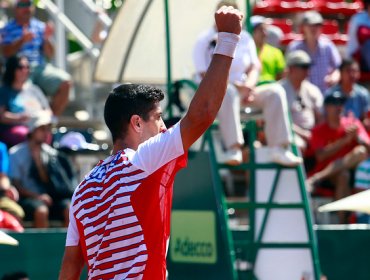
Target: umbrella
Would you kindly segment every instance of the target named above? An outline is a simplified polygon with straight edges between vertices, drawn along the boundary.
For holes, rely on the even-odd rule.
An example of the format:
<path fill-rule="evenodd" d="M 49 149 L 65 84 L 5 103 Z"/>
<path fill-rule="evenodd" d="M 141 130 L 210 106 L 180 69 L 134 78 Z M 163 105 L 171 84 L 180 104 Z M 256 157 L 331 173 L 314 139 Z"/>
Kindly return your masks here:
<path fill-rule="evenodd" d="M 318 208 L 319 212 L 340 211 L 355 211 L 370 214 L 370 190 L 366 190 L 366 191 L 361 192 L 344 198 L 324 205 Z"/>
<path fill-rule="evenodd" d="M 10 245 L 17 246 L 19 244 L 18 241 L 4 232 L 0 230 L 0 244 Z"/>
<path fill-rule="evenodd" d="M 115 18 L 104 43 L 96 65 L 94 79 L 98 82 L 109 83 L 126 82 L 141 83 L 164 84 L 170 80 L 191 79 L 195 71 L 192 59 L 192 51 L 197 38 L 202 32 L 214 25 L 214 11 L 219 0 L 165 0 L 144 0 L 140 1 L 134 0 L 125 0 Z M 246 7 L 245 0 L 236 0 L 241 10 L 245 13 Z"/>

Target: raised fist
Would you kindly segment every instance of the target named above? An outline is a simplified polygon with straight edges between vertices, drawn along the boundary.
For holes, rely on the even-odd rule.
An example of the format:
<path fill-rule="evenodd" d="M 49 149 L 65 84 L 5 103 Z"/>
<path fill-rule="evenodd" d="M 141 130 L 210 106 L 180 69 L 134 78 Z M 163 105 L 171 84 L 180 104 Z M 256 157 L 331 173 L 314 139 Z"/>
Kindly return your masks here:
<path fill-rule="evenodd" d="M 239 35 L 241 31 L 242 27 L 242 22 L 243 16 L 241 12 L 237 9 L 236 9 L 231 6 L 223 6 L 215 12 L 215 20 L 218 32 L 224 32 L 233 33 Z"/>

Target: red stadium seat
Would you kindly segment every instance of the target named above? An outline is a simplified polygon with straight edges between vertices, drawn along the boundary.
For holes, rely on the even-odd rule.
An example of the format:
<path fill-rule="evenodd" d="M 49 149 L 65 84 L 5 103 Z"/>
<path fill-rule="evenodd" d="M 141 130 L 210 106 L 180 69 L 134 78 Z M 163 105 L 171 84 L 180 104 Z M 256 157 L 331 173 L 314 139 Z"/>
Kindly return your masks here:
<path fill-rule="evenodd" d="M 325 34 L 330 35 L 337 34 L 339 33 L 339 29 L 338 22 L 335 20 L 324 20 L 322 27 L 322 33 Z"/>
<path fill-rule="evenodd" d="M 267 13 L 270 14 L 291 13 L 301 12 L 310 9 L 310 5 L 309 5 L 305 2 L 297 0 L 286 0 L 282 1 L 278 0 L 259 0 L 261 1 L 257 1 L 253 9 L 253 14 L 258 15 L 263 15 Z"/>
<path fill-rule="evenodd" d="M 342 34 L 339 32 L 339 28 L 338 23 L 336 20 L 324 20 L 322 28 L 322 34 L 326 35 L 329 39 L 333 41 L 334 44 L 339 45 L 344 45 L 346 44 L 348 40 L 348 36 L 346 34 Z"/>
<path fill-rule="evenodd" d="M 363 6 L 363 5 L 362 1 L 358 0 L 354 0 L 353 2 L 348 2 L 344 0 L 310 0 L 311 5 L 314 9 L 323 14 L 341 14 L 347 16 L 351 16 L 361 10 L 362 10 Z"/>
<path fill-rule="evenodd" d="M 289 19 L 272 18 L 268 18 L 270 19 L 267 19 L 267 24 L 270 24 L 278 27 L 282 30 L 284 34 L 288 34 L 293 32 L 293 21 Z"/>

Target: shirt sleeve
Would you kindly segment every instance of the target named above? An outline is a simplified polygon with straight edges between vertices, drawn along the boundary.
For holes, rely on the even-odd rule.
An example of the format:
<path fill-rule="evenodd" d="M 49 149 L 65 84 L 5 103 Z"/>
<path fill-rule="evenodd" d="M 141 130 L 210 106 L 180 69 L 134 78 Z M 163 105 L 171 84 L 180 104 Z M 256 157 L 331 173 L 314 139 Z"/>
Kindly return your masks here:
<path fill-rule="evenodd" d="M 1 37 L 0 44 L 3 45 L 8 45 L 12 43 L 15 39 L 16 38 L 12 38 L 12 35 L 11 37 L 8 31 L 9 27 L 8 29 L 10 23 L 7 24 L 9 25 L 3 26 L 5 27 L 1 29 Z"/>
<path fill-rule="evenodd" d="M 357 23 L 357 17 L 355 14 L 350 20 L 348 30 L 348 38 L 346 50 L 346 57 L 350 59 L 357 50 L 359 46 L 357 35 L 358 24 Z"/>
<path fill-rule="evenodd" d="M 15 154 L 13 155 L 10 151 L 9 164 L 9 177 L 12 179 L 21 179 L 22 176 L 21 171 L 19 164 L 19 160 L 18 159 L 19 157 Z"/>
<path fill-rule="evenodd" d="M 171 128 L 166 131 L 155 136 L 140 144 L 136 152 L 132 150 L 126 152 L 127 156 L 135 166 L 151 174 L 167 163 L 180 156 L 184 154 L 183 145 L 181 135 L 180 126 L 180 122 Z"/>
<path fill-rule="evenodd" d="M 315 110 L 321 111 L 323 107 L 323 105 L 324 99 L 322 94 L 320 90 L 317 86 L 313 85 L 311 92 L 314 97 L 314 106 Z"/>
<path fill-rule="evenodd" d="M 0 173 L 7 174 L 8 174 L 9 168 L 9 158 L 8 154 L 7 147 L 4 143 L 0 142 Z"/>
<path fill-rule="evenodd" d="M 340 65 L 342 60 L 339 52 L 337 48 L 334 44 L 334 43 L 330 41 L 328 47 L 329 45 L 331 57 L 331 61 L 332 65 L 330 66 L 334 69 L 332 70 L 338 69 Z"/>
<path fill-rule="evenodd" d="M 73 211 L 72 206 L 69 212 L 69 223 L 67 233 L 66 242 L 66 246 L 77 246 L 79 243 L 80 238 L 75 217 L 73 213 Z M 72 200 L 71 205 L 73 205 L 73 201 Z"/>
<path fill-rule="evenodd" d="M 356 119 L 356 124 L 358 128 L 358 136 L 361 142 L 366 143 L 368 146 L 370 143 L 370 139 L 368 134 L 365 128 L 362 124 L 360 120 Z"/>

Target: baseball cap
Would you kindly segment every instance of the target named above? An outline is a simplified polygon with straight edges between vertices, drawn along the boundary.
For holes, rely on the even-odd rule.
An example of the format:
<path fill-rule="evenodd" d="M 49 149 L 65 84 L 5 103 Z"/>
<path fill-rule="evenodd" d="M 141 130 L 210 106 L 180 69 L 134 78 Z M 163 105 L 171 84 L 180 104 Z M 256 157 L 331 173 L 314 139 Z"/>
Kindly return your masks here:
<path fill-rule="evenodd" d="M 251 27 L 254 29 L 260 25 L 266 22 L 267 19 L 264 17 L 259 15 L 255 15 L 250 18 Z"/>
<path fill-rule="evenodd" d="M 19 8 L 22 8 L 31 7 L 33 4 L 31 0 L 17 0 L 16 3 L 16 5 L 15 6 Z"/>
<path fill-rule="evenodd" d="M 324 101 L 324 105 L 342 105 L 346 102 L 346 98 L 342 93 L 338 91 L 335 91 L 325 96 Z"/>
<path fill-rule="evenodd" d="M 313 25 L 322 24 L 323 22 L 323 18 L 320 13 L 319 13 L 315 11 L 308 11 L 303 14 L 302 23 L 303 24 Z"/>
<path fill-rule="evenodd" d="M 310 66 L 312 62 L 310 57 L 305 51 L 301 50 L 294 50 L 296 51 L 289 52 L 287 55 L 286 60 L 286 64 L 289 66 L 304 66 L 308 67 Z"/>
<path fill-rule="evenodd" d="M 88 143 L 82 133 L 74 131 L 70 131 L 64 135 L 63 136 L 60 140 L 59 145 L 60 148 L 65 148 L 76 151 L 81 150 L 89 150 L 98 151 L 99 149 L 99 145 L 90 143 Z"/>
<path fill-rule="evenodd" d="M 53 122 L 52 116 L 50 112 L 48 111 L 41 111 L 31 117 L 28 123 L 29 134 L 30 133 L 31 133 L 36 129 L 42 126 L 52 124 Z"/>

